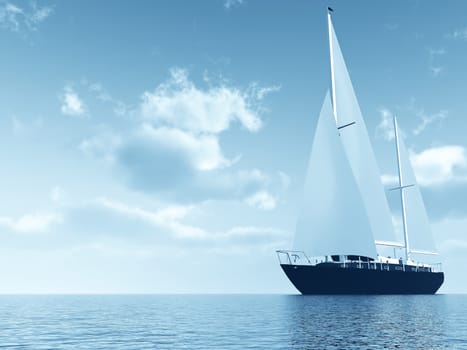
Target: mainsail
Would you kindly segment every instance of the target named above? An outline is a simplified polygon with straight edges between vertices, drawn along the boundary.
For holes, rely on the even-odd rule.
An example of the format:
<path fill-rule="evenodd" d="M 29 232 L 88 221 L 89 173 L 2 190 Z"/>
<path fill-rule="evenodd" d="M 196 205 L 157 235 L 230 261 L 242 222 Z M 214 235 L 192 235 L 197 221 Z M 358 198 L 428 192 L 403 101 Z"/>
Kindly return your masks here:
<path fill-rule="evenodd" d="M 337 129 L 334 121 L 331 101 L 328 93 L 325 98 L 320 114 L 316 129 L 308 165 L 301 210 L 298 218 L 294 246 L 295 250 L 305 251 L 308 256 L 349 255 L 358 255 L 376 258 L 376 250 L 366 210 L 346 155 Z"/>
<path fill-rule="evenodd" d="M 401 193 L 403 204 L 403 218 L 406 222 L 404 225 L 407 232 L 409 247 L 409 254 L 418 252 L 431 253 L 436 251 L 427 214 L 419 187 L 417 183 L 413 169 L 411 165 L 408 153 L 402 138 L 398 136 L 398 127 L 395 119 L 394 123 L 396 135 L 396 139 L 398 151 L 400 188 L 403 193 Z"/>
<path fill-rule="evenodd" d="M 388 204 L 380 178 L 380 174 L 372 148 L 364 121 L 346 66 L 331 20 L 330 14 L 328 16 L 332 79 L 334 116 L 338 126 L 350 125 L 340 130 L 341 138 L 346 154 L 354 175 L 367 211 L 368 217 L 375 240 L 392 242 L 396 241 L 394 229 Z"/>

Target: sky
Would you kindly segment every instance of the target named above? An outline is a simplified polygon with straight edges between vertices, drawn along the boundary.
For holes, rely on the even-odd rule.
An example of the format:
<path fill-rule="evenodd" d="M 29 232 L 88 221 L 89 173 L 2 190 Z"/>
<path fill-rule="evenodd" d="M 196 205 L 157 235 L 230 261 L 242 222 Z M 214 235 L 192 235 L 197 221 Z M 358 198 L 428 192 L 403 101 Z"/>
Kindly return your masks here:
<path fill-rule="evenodd" d="M 297 293 L 280 269 L 275 250 L 291 248 L 311 144 L 323 98 L 330 87 L 330 73 L 326 6 L 334 7 L 333 22 L 369 132 L 385 186 L 390 186 L 397 172 L 391 117 L 397 116 L 425 202 L 446 278 L 440 293 L 467 293 L 464 269 L 467 264 L 467 103 L 467 34 L 466 3 L 462 1 L 277 1 L 255 0 L 158 1 L 26 1 L 0 0 L 0 162 L 3 169 L 0 173 L 0 293 Z M 388 195 L 396 224 L 400 209 Z"/>

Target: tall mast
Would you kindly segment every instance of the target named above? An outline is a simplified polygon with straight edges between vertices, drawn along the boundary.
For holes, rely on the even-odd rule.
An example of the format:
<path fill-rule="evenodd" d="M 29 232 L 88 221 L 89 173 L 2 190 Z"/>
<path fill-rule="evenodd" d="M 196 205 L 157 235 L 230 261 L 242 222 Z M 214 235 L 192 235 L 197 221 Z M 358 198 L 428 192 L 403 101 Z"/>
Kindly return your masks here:
<path fill-rule="evenodd" d="M 398 168 L 399 187 L 401 194 L 401 200 L 402 216 L 404 236 L 405 245 L 406 261 L 408 261 L 410 257 L 409 239 L 408 235 L 407 226 L 407 221 L 405 203 L 405 194 L 404 189 L 409 186 L 404 185 L 403 181 L 401 165 L 398 130 L 396 117 L 394 115 L 394 122 L 395 138 Z"/>
<path fill-rule="evenodd" d="M 333 107 L 333 113 L 336 124 L 337 125 L 338 120 L 337 122 L 336 101 L 335 80 L 334 64 L 333 51 L 332 29 L 331 15 L 332 9 L 331 10 L 328 6 L 328 24 L 329 40 L 330 56 L 331 78 L 332 103 Z"/>

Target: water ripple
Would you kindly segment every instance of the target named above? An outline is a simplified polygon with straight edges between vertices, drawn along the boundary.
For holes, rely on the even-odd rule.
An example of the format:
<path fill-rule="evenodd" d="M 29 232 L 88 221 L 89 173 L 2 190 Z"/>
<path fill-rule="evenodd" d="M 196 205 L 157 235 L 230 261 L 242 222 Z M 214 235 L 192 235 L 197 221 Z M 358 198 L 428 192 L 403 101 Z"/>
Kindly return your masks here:
<path fill-rule="evenodd" d="M 0 296 L 0 348 L 15 349 L 252 349 L 467 349 L 467 296 L 455 295 L 413 296 L 322 296 L 230 295 L 130 295 L 107 296 L 98 295 L 94 296 Z"/>

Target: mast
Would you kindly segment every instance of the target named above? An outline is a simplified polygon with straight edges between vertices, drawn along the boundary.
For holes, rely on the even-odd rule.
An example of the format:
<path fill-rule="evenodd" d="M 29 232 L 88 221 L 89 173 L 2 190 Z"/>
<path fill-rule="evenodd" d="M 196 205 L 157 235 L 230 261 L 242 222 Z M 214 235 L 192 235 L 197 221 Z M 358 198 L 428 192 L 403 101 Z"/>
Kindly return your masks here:
<path fill-rule="evenodd" d="M 396 149 L 398 169 L 399 184 L 399 188 L 401 193 L 401 204 L 402 216 L 404 236 L 405 245 L 406 261 L 408 261 L 410 257 L 409 239 L 408 235 L 407 224 L 407 220 L 405 202 L 405 194 L 404 189 L 409 186 L 404 186 L 403 181 L 400 154 L 399 137 L 396 117 L 394 115 L 394 123 L 395 137 Z"/>
<path fill-rule="evenodd" d="M 328 8 L 328 28 L 329 40 L 330 56 L 331 78 L 331 87 L 332 97 L 333 113 L 336 124 L 337 126 L 338 120 L 337 122 L 336 100 L 335 79 L 333 51 L 332 35 L 332 31 L 331 12 L 333 11 L 329 6 Z"/>

